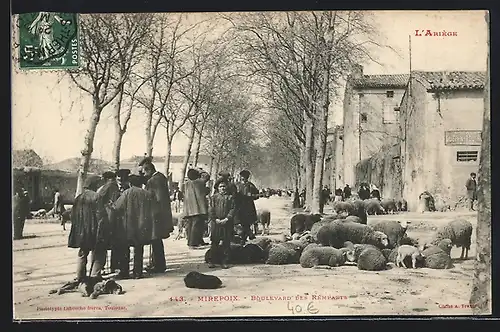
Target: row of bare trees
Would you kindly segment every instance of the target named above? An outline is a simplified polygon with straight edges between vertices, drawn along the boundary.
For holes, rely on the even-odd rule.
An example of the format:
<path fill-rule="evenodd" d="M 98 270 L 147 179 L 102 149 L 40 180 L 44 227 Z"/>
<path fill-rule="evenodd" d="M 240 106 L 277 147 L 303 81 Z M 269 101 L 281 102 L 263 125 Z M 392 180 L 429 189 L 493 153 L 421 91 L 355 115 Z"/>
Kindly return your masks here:
<path fill-rule="evenodd" d="M 280 151 L 273 154 L 274 164 L 281 165 L 285 162 L 288 166 L 287 171 L 299 187 L 306 189 L 306 204 L 312 212 L 321 212 L 319 203 L 322 186 L 327 134 L 327 126 L 332 97 L 341 87 L 343 81 L 351 66 L 369 56 L 368 46 L 375 43 L 373 36 L 375 32 L 367 12 L 340 12 L 327 11 L 323 12 L 251 13 L 228 15 L 224 18 L 231 22 L 234 43 L 242 55 L 241 61 L 263 91 L 261 101 L 272 114 L 269 119 L 270 126 L 263 130 L 269 141 L 269 147 Z"/>

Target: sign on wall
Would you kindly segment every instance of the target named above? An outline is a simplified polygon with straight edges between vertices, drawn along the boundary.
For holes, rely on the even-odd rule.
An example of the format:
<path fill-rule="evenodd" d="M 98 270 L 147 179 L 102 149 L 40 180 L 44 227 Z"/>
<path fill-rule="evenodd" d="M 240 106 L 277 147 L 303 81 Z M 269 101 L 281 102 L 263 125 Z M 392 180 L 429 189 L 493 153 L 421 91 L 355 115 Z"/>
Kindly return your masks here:
<path fill-rule="evenodd" d="M 473 146 L 477 145 L 481 145 L 481 130 L 456 130 L 454 131 L 445 131 L 445 145 L 452 146 L 469 145 Z"/>

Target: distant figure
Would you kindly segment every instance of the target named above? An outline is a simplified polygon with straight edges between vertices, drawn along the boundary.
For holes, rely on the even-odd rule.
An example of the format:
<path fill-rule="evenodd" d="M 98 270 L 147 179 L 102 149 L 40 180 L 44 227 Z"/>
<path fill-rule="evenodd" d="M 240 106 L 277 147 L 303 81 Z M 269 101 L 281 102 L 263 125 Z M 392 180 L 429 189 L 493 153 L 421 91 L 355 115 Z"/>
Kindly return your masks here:
<path fill-rule="evenodd" d="M 367 183 L 361 183 L 358 190 L 358 195 L 361 200 L 366 200 L 370 198 L 370 189 Z"/>
<path fill-rule="evenodd" d="M 467 198 L 469 205 L 469 211 L 475 211 L 474 208 L 474 201 L 477 200 L 477 190 L 476 173 L 472 172 L 469 179 L 468 178 L 465 185 L 467 192 Z"/>
<path fill-rule="evenodd" d="M 341 188 L 337 188 L 334 193 L 335 193 L 335 196 L 334 201 L 337 202 L 342 201 L 343 199 L 343 192 Z"/>
<path fill-rule="evenodd" d="M 54 216 L 61 221 L 61 226 L 63 226 L 63 230 L 67 230 L 65 228 L 65 222 L 63 222 L 62 215 L 63 214 L 65 210 L 61 196 L 58 188 L 54 188 L 54 202 L 53 206 L 54 212 Z"/>
<path fill-rule="evenodd" d="M 293 195 L 293 208 L 300 208 L 301 204 L 300 200 L 300 196 L 298 188 L 296 188 Z"/>
<path fill-rule="evenodd" d="M 174 203 L 174 211 L 177 213 L 179 213 L 181 209 L 181 202 L 183 201 L 184 197 L 183 193 L 182 193 L 178 187 L 175 187 L 173 193 L 171 197 L 171 199 Z"/>
<path fill-rule="evenodd" d="M 344 199 L 346 199 L 346 200 L 350 198 L 352 193 L 351 194 L 351 189 L 347 183 L 344 188 L 343 193 Z"/>
<path fill-rule="evenodd" d="M 13 207 L 12 205 L 14 222 L 13 229 L 13 233 L 14 240 L 22 239 L 25 221 L 29 213 L 30 207 L 30 199 L 28 193 L 23 186 L 17 186 L 14 193 L 13 200 Z"/>
<path fill-rule="evenodd" d="M 379 200 L 380 201 L 381 199 L 380 192 L 378 188 L 373 184 L 371 184 L 370 187 L 371 187 L 371 191 L 370 196 Z"/>
<path fill-rule="evenodd" d="M 299 200 L 301 209 L 303 206 L 304 208 L 306 197 L 306 190 L 304 189 L 302 189 L 299 195 Z"/>

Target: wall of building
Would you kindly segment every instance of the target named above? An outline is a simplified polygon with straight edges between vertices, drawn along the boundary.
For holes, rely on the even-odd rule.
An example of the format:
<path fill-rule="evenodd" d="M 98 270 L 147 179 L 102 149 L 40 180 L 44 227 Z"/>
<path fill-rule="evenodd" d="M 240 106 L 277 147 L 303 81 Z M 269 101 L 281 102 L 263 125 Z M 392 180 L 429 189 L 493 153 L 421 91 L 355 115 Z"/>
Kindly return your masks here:
<path fill-rule="evenodd" d="M 343 160 L 344 160 L 343 156 L 344 152 L 343 145 L 344 141 L 343 134 L 343 127 L 339 127 L 336 132 L 335 157 L 335 169 L 336 171 L 334 175 L 334 182 L 331 188 L 343 188 L 346 183 L 344 180 L 344 164 Z"/>
<path fill-rule="evenodd" d="M 362 160 L 368 158 L 377 153 L 383 146 L 397 144 L 399 135 L 399 114 L 393 109 L 399 106 L 402 97 L 404 93 L 404 89 L 385 88 L 352 88 L 349 83 L 346 87 L 344 103 L 344 152 L 343 156 L 345 164 L 343 168 L 344 182 L 353 185 L 355 181 L 355 165 Z M 393 91 L 392 97 L 388 97 L 387 91 Z M 359 148 L 361 144 L 361 153 Z"/>
<path fill-rule="evenodd" d="M 406 144 L 402 144 L 403 161 L 404 167 L 403 171 L 404 185 L 403 195 L 407 199 L 410 210 L 415 210 L 418 205 L 418 196 L 425 190 L 429 191 L 434 197 L 438 205 L 444 204 L 454 207 L 459 198 L 465 194 L 465 182 L 471 172 L 478 172 L 480 146 L 475 145 L 450 146 L 445 144 L 445 131 L 452 130 L 482 130 L 482 120 L 483 104 L 481 91 L 455 91 L 444 93 L 428 93 L 418 81 L 412 80 L 412 98 L 405 98 L 401 106 L 402 122 L 406 115 L 410 114 L 407 121 Z M 469 162 L 457 162 L 457 151 L 478 151 L 478 160 Z"/>

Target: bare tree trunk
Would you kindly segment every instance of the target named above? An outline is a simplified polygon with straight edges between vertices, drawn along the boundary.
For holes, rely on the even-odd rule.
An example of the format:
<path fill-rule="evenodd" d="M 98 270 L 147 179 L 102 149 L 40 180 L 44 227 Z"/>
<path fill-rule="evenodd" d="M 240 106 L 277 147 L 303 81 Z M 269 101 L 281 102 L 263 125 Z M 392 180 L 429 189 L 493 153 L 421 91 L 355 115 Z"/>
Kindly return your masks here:
<path fill-rule="evenodd" d="M 86 178 L 90 163 L 93 150 L 93 145 L 97 128 L 102 110 L 102 108 L 98 107 L 94 102 L 93 111 L 86 134 L 84 140 L 84 147 L 81 152 L 82 157 L 81 158 L 77 181 L 77 187 L 75 197 L 79 196 L 83 191 L 83 184 Z"/>
<path fill-rule="evenodd" d="M 184 179 L 187 169 L 190 157 L 191 157 L 191 151 L 194 140 L 194 138 L 196 130 L 196 121 L 193 121 L 193 123 L 190 131 L 188 144 L 185 156 L 181 173 L 181 179 Z M 183 191 L 183 188 L 184 184 L 182 180 L 180 187 L 180 190 Z"/>
<path fill-rule="evenodd" d="M 314 129 L 314 122 L 312 118 L 308 117 L 306 119 L 306 128 L 305 137 L 306 141 L 305 148 L 305 181 L 306 197 L 305 201 L 306 209 L 310 210 L 312 203 L 313 192 L 314 176 L 314 162 L 313 158 L 314 138 L 313 127 Z"/>
<path fill-rule="evenodd" d="M 199 129 L 199 131 L 197 141 L 195 149 L 194 164 L 194 166 L 197 166 L 198 162 L 201 145 L 201 144 L 203 133 L 205 123 L 204 121 Z"/>
<path fill-rule="evenodd" d="M 113 154 L 113 166 L 115 171 L 118 171 L 120 167 L 120 155 L 122 142 L 124 133 L 126 133 L 122 130 L 121 123 L 121 112 L 123 97 L 123 89 L 117 94 L 117 101 L 113 111 L 114 111 L 113 118 L 114 122 L 115 132 L 114 142 L 112 154 Z"/>
<path fill-rule="evenodd" d="M 314 182 L 312 206 L 312 213 L 323 213 L 324 206 L 320 202 L 322 198 L 322 193 L 324 169 L 324 165 L 326 150 L 328 116 L 329 102 L 329 78 L 328 71 L 325 71 L 325 76 L 323 79 L 322 86 L 323 102 L 320 109 L 317 113 L 316 122 L 315 149 L 316 153 L 315 160 L 315 169 Z"/>
<path fill-rule="evenodd" d="M 214 163 L 214 159 L 215 159 L 213 155 L 211 155 L 210 160 L 209 170 L 209 174 L 211 174 L 212 176 L 213 172 L 212 174 Z M 216 177 L 217 175 L 215 174 L 214 176 Z"/>
<path fill-rule="evenodd" d="M 170 164 L 172 149 L 172 144 L 173 138 L 168 138 L 166 143 L 166 151 L 164 165 L 165 176 L 169 177 L 168 176 L 170 171 Z M 183 178 L 181 178 L 181 182 L 183 182 Z"/>
<path fill-rule="evenodd" d="M 490 126 L 490 80 L 489 76 L 490 68 L 490 56 L 488 47 L 487 68 L 487 77 L 484 90 L 484 110 L 483 119 L 482 142 L 478 180 L 478 218 L 476 230 L 476 253 L 475 270 L 472 291 L 469 303 L 473 309 L 473 313 L 477 315 L 492 313 L 491 272 L 491 140 L 490 135 L 491 131 Z M 485 18 L 488 25 L 489 19 L 487 12 Z M 490 45 L 489 35 L 488 37 L 488 46 Z"/>
<path fill-rule="evenodd" d="M 153 156 L 153 148 L 155 136 L 160 122 L 161 118 L 159 117 L 153 121 L 153 113 L 150 111 L 148 111 L 147 114 L 145 130 L 146 144 L 146 154 L 149 158 Z"/>

